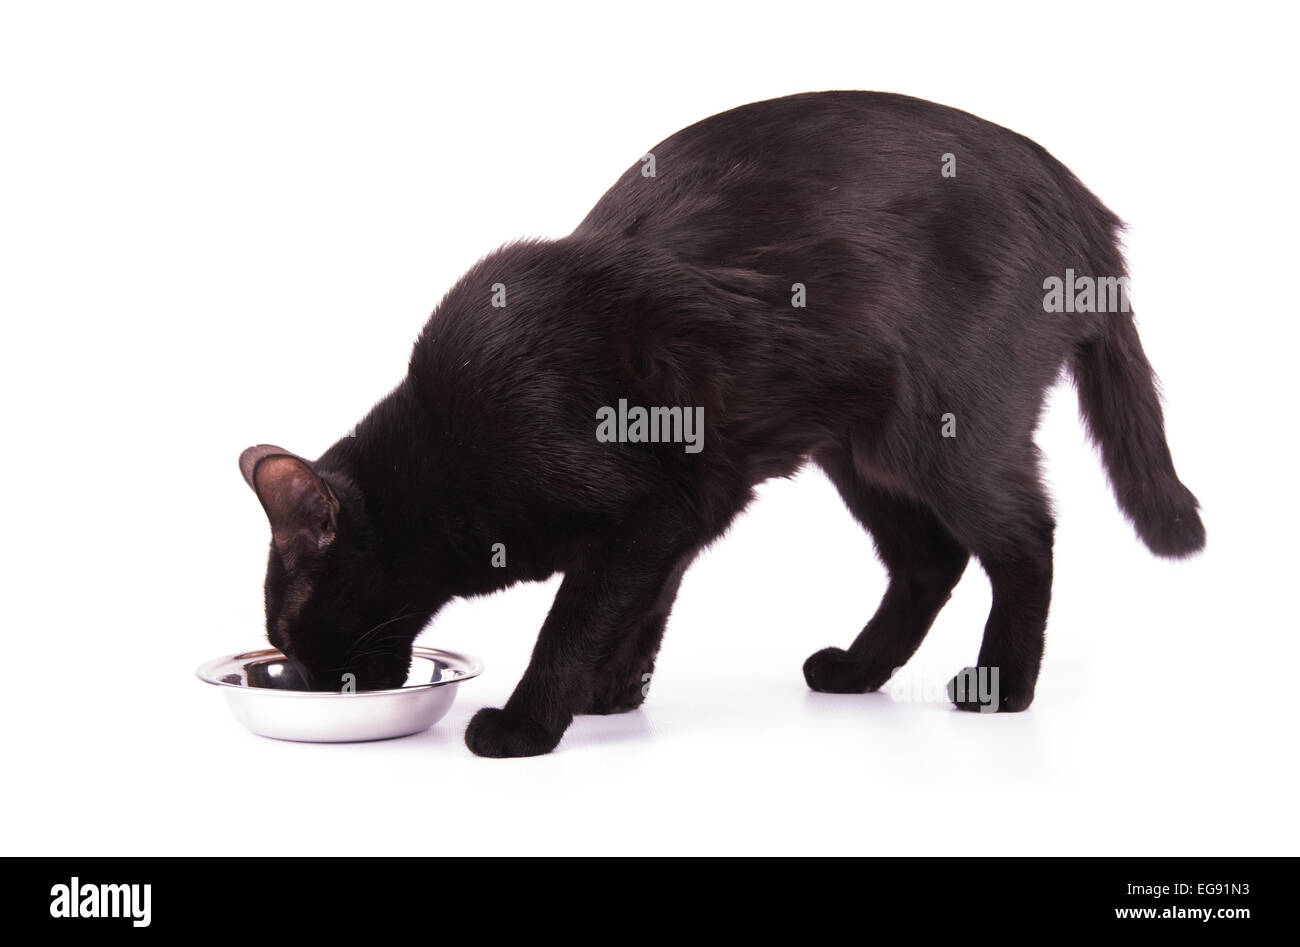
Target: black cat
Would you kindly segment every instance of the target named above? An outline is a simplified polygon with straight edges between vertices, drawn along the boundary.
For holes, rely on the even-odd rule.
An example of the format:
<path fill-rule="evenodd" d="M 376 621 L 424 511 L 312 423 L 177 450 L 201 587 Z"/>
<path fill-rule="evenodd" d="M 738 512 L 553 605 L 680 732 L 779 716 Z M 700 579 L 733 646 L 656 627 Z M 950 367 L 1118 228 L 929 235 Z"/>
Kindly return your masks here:
<path fill-rule="evenodd" d="M 1113 291 L 1125 268 L 1115 237 L 1121 223 L 1064 167 L 1033 141 L 960 111 L 897 95 L 829 91 L 752 104 L 710 118 L 669 137 L 626 172 L 568 238 L 510 244 L 477 263 L 440 302 L 415 345 L 406 379 L 314 463 L 272 446 L 249 448 L 239 463 L 270 517 L 273 541 L 266 583 L 268 637 L 326 685 L 347 670 L 366 687 L 394 686 L 406 671 L 413 638 L 448 599 L 565 575 L 524 676 L 504 708 L 479 710 L 465 736 L 480 756 L 526 756 L 553 750 L 575 715 L 624 712 L 640 705 L 678 585 L 695 554 L 721 535 L 764 479 L 793 474 L 808 458 L 822 466 L 874 540 L 891 580 L 879 610 L 849 648 L 817 651 L 802 669 L 812 689 L 856 693 L 878 688 L 913 654 L 974 553 L 990 577 L 994 595 L 977 667 L 998 670 L 996 710 L 1021 711 L 1034 699 L 1051 588 L 1054 521 L 1043 493 L 1033 436 L 1044 393 L 1067 363 L 1124 512 L 1156 555 L 1186 557 L 1205 544 L 1196 501 L 1174 472 L 1152 374 L 1123 295 Z M 958 707 L 980 710 L 979 696 L 955 690 Z"/>

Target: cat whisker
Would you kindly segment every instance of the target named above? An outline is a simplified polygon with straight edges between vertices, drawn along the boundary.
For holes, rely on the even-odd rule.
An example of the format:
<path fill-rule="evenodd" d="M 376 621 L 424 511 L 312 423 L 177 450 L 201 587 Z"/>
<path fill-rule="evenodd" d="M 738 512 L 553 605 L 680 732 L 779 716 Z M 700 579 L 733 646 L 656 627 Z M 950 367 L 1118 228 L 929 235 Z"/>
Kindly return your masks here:
<path fill-rule="evenodd" d="M 407 612 L 409 613 L 394 616 L 386 621 L 380 623 L 370 629 L 357 639 L 349 649 L 349 654 L 369 642 L 373 636 L 380 630 L 396 622 L 404 619 L 418 616 L 419 612 Z"/>

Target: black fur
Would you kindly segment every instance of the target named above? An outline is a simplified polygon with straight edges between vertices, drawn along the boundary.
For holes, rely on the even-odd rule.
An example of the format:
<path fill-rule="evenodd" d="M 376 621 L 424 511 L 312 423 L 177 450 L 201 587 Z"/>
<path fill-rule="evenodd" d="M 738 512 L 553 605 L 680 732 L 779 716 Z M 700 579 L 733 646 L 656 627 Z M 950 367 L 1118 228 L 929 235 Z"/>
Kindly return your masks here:
<path fill-rule="evenodd" d="M 1033 700 L 1050 597 L 1054 522 L 1040 483 L 1034 433 L 1045 391 L 1069 364 L 1122 507 L 1153 552 L 1188 556 L 1205 542 L 1195 500 L 1174 473 L 1152 376 L 1129 313 L 1045 313 L 1043 280 L 1054 275 L 1122 276 L 1116 220 L 1063 166 L 1030 140 L 965 113 L 897 95 L 836 91 L 747 105 L 691 126 L 652 149 L 654 177 L 640 161 L 622 176 L 569 238 L 511 244 L 481 260 L 442 300 L 417 341 L 406 378 L 355 429 L 312 464 L 274 448 L 250 448 L 241 464 L 271 516 L 275 539 L 267 579 L 268 631 L 327 688 L 347 669 L 373 687 L 400 681 L 414 636 L 448 599 L 565 574 L 525 675 L 504 708 L 479 711 L 465 737 L 480 756 L 523 756 L 551 751 L 576 714 L 626 711 L 640 705 L 678 584 L 696 552 L 722 534 L 762 480 L 794 473 L 809 457 L 823 467 L 875 541 L 891 582 L 876 615 L 848 649 L 820 650 L 803 667 L 812 689 L 840 692 L 875 690 L 912 655 L 974 554 L 991 578 L 994 598 L 977 666 L 1000 669 L 999 710 L 1023 710 Z M 691 453 L 679 443 L 603 443 L 596 438 L 597 411 L 624 398 L 631 405 L 703 407 L 703 450 Z M 944 154 L 956 156 L 956 177 L 940 174 Z M 791 305 L 796 282 L 806 289 L 806 307 Z M 493 306 L 494 285 L 505 286 L 505 307 Z M 957 436 L 941 436 L 949 413 Z"/>

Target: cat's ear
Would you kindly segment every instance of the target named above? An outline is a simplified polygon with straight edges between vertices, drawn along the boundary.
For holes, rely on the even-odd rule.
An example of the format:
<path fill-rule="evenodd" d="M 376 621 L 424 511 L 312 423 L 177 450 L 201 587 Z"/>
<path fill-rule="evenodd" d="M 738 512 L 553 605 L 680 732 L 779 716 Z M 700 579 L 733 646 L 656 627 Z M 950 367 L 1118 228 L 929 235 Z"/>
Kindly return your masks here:
<path fill-rule="evenodd" d="M 270 445 L 259 445 L 243 451 L 239 461 L 241 472 L 262 503 L 270 521 L 274 544 L 288 569 L 305 559 L 323 552 L 334 540 L 337 529 L 339 501 L 326 482 L 315 473 L 307 461 L 281 448 Z"/>

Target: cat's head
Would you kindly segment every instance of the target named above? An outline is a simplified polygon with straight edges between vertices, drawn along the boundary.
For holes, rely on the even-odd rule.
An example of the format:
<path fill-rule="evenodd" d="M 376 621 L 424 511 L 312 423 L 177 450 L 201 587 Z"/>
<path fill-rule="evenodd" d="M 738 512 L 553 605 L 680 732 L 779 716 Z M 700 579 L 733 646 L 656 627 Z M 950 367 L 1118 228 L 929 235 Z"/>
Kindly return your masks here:
<path fill-rule="evenodd" d="M 323 469 L 281 448 L 263 444 L 244 451 L 240 458 L 241 473 L 258 497 L 271 523 L 272 540 L 265 583 L 266 624 L 269 642 L 290 656 L 313 690 L 369 690 L 401 686 L 409 668 L 412 643 L 428 616 L 414 614 L 387 583 L 360 493 L 344 475 Z"/>

